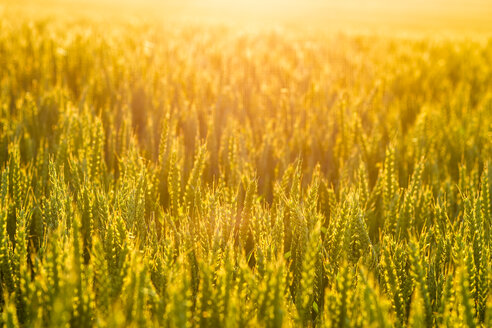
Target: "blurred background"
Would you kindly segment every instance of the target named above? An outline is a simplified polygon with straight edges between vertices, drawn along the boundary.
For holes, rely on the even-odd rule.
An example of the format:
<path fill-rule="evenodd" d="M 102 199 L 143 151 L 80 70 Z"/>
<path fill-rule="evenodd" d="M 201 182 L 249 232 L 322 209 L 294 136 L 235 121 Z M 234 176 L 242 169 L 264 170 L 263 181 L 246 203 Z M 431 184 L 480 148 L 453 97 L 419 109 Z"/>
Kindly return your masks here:
<path fill-rule="evenodd" d="M 193 23 L 206 22 L 220 24 L 257 24 L 270 25 L 287 24 L 328 29 L 338 31 L 365 31 L 381 33 L 409 32 L 426 33 L 453 33 L 468 36 L 484 35 L 488 36 L 492 34 L 492 0 L 377 0 L 373 1 L 357 0 L 146 0 L 0 0 L 0 11 L 11 15 L 20 10 L 37 15 L 43 14 L 48 16 L 63 13 L 66 18 L 80 17 L 107 20 L 109 16 L 114 19 L 130 19 L 135 18 L 153 21 L 174 22 L 181 21 Z"/>

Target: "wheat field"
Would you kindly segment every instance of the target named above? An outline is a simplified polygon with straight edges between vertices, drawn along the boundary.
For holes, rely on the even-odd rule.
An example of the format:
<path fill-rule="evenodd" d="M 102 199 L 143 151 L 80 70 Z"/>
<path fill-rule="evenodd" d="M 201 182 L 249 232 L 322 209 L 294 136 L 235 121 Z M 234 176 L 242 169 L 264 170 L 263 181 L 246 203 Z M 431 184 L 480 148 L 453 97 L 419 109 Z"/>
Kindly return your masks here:
<path fill-rule="evenodd" d="M 492 327 L 491 195 L 492 187 L 492 37 L 464 38 L 341 33 L 285 27 L 246 29 L 224 24 L 164 24 L 135 20 L 70 19 L 59 13 L 44 16 L 27 7 L 0 13 L 0 302 L 2 326 L 16 327 Z"/>

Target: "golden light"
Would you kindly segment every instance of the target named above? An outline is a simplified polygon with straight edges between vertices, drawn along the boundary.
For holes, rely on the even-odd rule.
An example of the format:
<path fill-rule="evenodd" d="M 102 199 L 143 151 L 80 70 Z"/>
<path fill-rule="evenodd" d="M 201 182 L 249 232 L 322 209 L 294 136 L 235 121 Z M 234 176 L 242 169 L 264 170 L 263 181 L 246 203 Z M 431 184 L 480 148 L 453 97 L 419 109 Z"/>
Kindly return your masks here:
<path fill-rule="evenodd" d="M 94 17 L 96 13 L 118 17 L 123 13 L 129 16 L 147 19 L 156 19 L 165 21 L 184 20 L 198 23 L 203 21 L 219 23 L 255 23 L 259 22 L 268 24 L 285 23 L 299 23 L 308 27 L 324 27 L 345 30 L 349 27 L 359 30 L 368 29 L 380 31 L 385 30 L 392 33 L 396 29 L 419 30 L 431 33 L 435 30 L 450 30 L 471 34 L 478 32 L 489 35 L 492 31 L 492 0 L 377 0 L 373 1 L 361 0 L 165 0 L 19 0 L 6 2 L 3 6 L 20 7 L 24 13 L 27 7 L 37 14 L 44 11 L 60 12 L 64 10 L 78 14 L 87 12 L 90 17 Z"/>

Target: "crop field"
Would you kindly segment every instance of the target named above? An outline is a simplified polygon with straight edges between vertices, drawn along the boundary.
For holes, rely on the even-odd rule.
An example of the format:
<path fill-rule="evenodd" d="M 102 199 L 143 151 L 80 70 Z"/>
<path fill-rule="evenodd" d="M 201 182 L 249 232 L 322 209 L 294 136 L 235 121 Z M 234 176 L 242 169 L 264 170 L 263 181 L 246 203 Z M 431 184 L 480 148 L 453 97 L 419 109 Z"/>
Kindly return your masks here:
<path fill-rule="evenodd" d="M 439 37 L 335 32 L 284 25 L 252 28 L 206 22 L 159 24 L 151 20 L 111 19 L 76 18 L 57 12 L 41 15 L 40 8 L 26 5 L 0 10 L 0 323 L 10 327 L 492 327 L 492 32 L 481 37 Z"/>

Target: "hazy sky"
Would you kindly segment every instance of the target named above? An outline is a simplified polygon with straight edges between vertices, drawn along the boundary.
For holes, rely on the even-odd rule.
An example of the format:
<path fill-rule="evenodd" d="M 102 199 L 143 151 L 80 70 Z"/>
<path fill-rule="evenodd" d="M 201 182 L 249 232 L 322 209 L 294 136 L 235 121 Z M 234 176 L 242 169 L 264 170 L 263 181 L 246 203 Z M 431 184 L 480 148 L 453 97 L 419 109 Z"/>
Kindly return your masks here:
<path fill-rule="evenodd" d="M 131 3 L 163 4 L 186 5 L 190 7 L 196 7 L 223 10 L 261 10 L 276 11 L 316 9 L 339 9 L 359 11 L 419 11 L 423 12 L 427 11 L 456 12 L 480 12 L 485 10 L 490 12 L 492 8 L 492 0 L 122 0 Z M 105 1 L 111 1 L 122 2 L 121 0 L 102 0 Z M 67 1 L 84 1 L 82 0 L 64 0 Z"/>
<path fill-rule="evenodd" d="M 403 22 L 407 24 L 438 24 L 442 22 L 449 24 L 458 24 L 456 28 L 467 28 L 471 25 L 476 25 L 484 29 L 492 26 L 492 0 L 345 0 L 176 0 L 168 0 L 167 3 L 180 3 L 184 12 L 193 13 L 197 11 L 203 13 L 220 16 L 240 16 L 248 18 L 260 17 L 291 18 L 303 18 L 318 22 L 325 20 L 335 20 L 356 22 Z M 151 0 L 143 0 L 155 3 L 162 3 L 167 1 Z"/>
<path fill-rule="evenodd" d="M 12 2 L 25 3 L 38 3 L 42 4 L 59 3 L 75 3 L 79 4 L 88 3 L 112 3 L 120 5 L 123 3 L 140 6 L 164 7 L 166 6 L 194 8 L 204 8 L 212 10 L 224 10 L 271 11 L 278 12 L 296 10 L 304 10 L 335 9 L 359 11 L 396 11 L 443 12 L 468 13 L 472 12 L 479 13 L 486 11 L 491 13 L 492 7 L 492 0 L 15 0 Z M 0 3 L 5 2 L 11 2 L 11 0 L 0 0 Z"/>
<path fill-rule="evenodd" d="M 143 17 L 165 19 L 182 17 L 186 19 L 225 22 L 258 22 L 296 21 L 305 24 L 331 24 L 343 28 L 344 24 L 350 24 L 357 27 L 367 25 L 384 27 L 390 30 L 397 25 L 414 28 L 428 29 L 432 27 L 452 27 L 455 31 L 478 30 L 492 37 L 492 0 L 0 0 L 0 4 L 24 7 L 31 5 L 37 9 L 47 10 L 68 8 L 69 12 L 85 13 L 91 15 L 96 12 L 114 14 L 118 12 Z"/>

